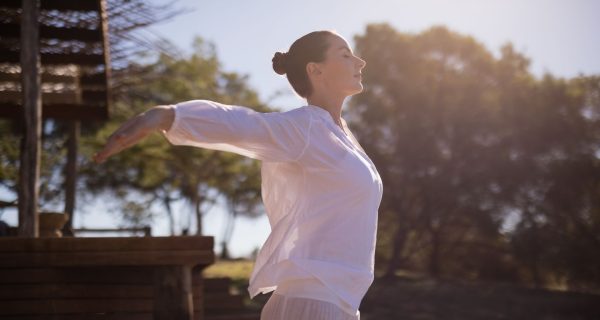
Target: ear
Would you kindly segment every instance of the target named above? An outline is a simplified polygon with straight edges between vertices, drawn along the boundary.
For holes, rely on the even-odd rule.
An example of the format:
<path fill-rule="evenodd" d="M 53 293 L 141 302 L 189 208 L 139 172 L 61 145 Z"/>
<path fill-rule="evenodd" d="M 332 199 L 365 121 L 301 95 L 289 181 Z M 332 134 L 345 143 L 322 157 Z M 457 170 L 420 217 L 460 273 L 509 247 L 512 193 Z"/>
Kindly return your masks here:
<path fill-rule="evenodd" d="M 313 62 L 309 62 L 306 67 L 307 74 L 310 76 L 313 75 L 317 75 L 321 74 L 320 65 L 317 63 Z"/>

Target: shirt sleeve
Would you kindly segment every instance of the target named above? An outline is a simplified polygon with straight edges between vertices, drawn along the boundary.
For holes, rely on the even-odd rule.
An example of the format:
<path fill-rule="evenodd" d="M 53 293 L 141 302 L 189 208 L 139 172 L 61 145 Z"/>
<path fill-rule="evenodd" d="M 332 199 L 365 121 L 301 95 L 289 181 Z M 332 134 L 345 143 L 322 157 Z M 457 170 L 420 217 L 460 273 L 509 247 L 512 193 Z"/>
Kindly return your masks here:
<path fill-rule="evenodd" d="M 295 161 L 302 155 L 308 143 L 308 133 L 310 129 L 310 114 L 304 110 L 295 109 L 287 112 L 258 112 L 247 107 L 228 105 L 208 100 L 191 100 L 171 105 L 175 112 L 174 120 L 170 128 L 162 132 L 169 142 L 175 145 L 186 145 L 222 151 L 232 152 L 258 160 L 276 162 Z"/>

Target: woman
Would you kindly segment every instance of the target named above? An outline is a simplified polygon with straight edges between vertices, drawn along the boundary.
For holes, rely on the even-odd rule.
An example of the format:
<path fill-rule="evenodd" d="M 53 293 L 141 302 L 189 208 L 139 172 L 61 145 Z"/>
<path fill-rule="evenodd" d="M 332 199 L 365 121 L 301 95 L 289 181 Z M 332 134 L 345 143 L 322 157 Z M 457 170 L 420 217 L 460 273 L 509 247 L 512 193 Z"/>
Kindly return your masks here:
<path fill-rule="evenodd" d="M 303 36 L 294 42 L 287 53 L 276 52 L 272 60 L 274 70 L 279 74 L 285 74 L 296 93 L 307 100 L 308 105 L 285 112 L 260 113 L 246 107 L 226 105 L 209 100 L 194 100 L 167 106 L 157 106 L 129 120 L 110 136 L 104 149 L 95 156 L 96 162 L 102 162 L 108 157 L 132 145 L 152 132 L 160 130 L 172 144 L 193 146 L 233 152 L 261 160 L 262 184 L 262 196 L 272 231 L 258 254 L 248 290 L 252 298 L 258 294 L 274 291 L 261 313 L 261 319 L 271 320 L 276 319 L 360 319 L 359 305 L 373 279 L 377 218 L 377 212 L 382 196 L 381 179 L 374 165 L 351 133 L 341 115 L 341 108 L 346 97 L 362 92 L 361 72 L 366 62 L 354 55 L 343 37 L 331 31 L 316 31 Z"/>

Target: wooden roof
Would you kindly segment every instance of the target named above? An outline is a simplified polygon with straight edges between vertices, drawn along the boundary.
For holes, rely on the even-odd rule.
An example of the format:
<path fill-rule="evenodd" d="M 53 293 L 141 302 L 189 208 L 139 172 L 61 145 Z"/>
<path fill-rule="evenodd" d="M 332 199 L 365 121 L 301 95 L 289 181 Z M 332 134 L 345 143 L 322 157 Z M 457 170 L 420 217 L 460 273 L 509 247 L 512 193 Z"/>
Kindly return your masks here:
<path fill-rule="evenodd" d="M 89 120 L 98 120 L 107 119 L 109 114 L 109 97 L 110 61 L 106 4 L 105 0 L 40 0 L 40 48 L 42 95 L 42 115 L 46 118 Z M 22 110 L 21 100 L 20 65 L 20 13 L 22 4 L 20 0 L 2 0 L 0 4 L 0 117 L 20 119 Z"/>

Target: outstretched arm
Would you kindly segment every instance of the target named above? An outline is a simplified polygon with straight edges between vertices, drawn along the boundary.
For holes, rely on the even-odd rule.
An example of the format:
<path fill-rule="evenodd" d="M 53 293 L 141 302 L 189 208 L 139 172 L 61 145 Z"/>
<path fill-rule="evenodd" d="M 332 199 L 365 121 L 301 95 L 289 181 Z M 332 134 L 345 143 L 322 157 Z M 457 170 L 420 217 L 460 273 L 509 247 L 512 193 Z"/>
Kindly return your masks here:
<path fill-rule="evenodd" d="M 208 100 L 190 100 L 171 105 L 153 107 L 147 111 L 128 120 L 109 137 L 104 148 L 92 158 L 98 163 L 105 161 L 108 157 L 134 145 L 154 131 L 160 131 L 172 145 L 185 145 L 203 148 L 237 153 L 252 158 L 269 162 L 297 161 L 304 152 L 308 145 L 312 117 L 306 109 L 299 108 L 286 112 L 274 112 L 262 113 L 247 107 L 225 104 Z"/>
<path fill-rule="evenodd" d="M 94 155 L 93 160 L 97 163 L 102 163 L 109 157 L 123 150 L 132 146 L 153 132 L 161 130 L 168 130 L 174 120 L 175 114 L 174 110 L 168 106 L 157 106 L 128 120 L 123 124 L 112 134 L 109 137 L 106 144 L 102 150 Z"/>

